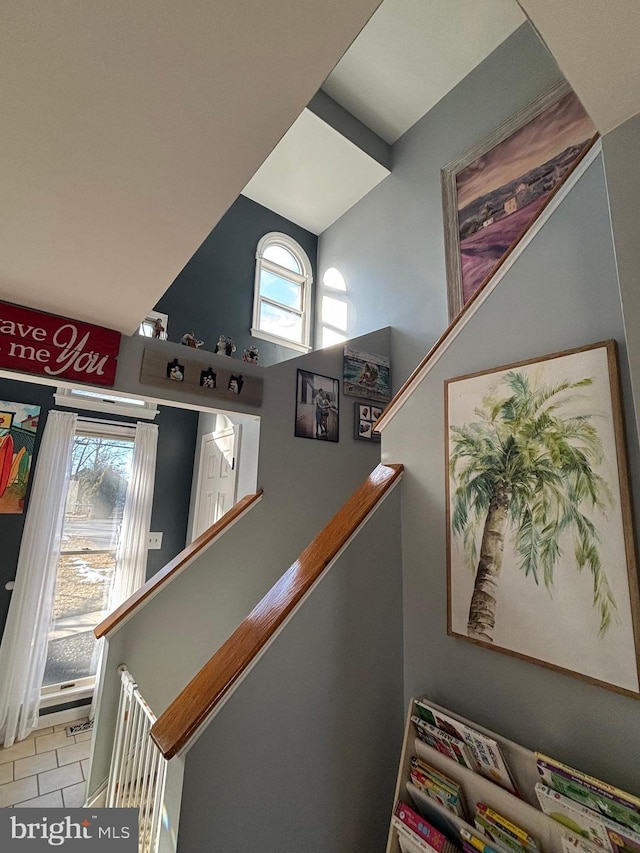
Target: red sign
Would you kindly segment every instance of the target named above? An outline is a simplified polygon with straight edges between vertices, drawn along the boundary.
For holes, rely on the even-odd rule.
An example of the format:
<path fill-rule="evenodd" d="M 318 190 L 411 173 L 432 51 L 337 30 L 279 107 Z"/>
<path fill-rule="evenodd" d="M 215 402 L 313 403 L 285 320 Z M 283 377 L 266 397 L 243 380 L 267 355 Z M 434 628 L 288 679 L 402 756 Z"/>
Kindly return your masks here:
<path fill-rule="evenodd" d="M 68 380 L 75 380 L 96 385 L 113 386 L 121 337 L 119 332 L 86 323 L 0 302 L 0 367 Z"/>

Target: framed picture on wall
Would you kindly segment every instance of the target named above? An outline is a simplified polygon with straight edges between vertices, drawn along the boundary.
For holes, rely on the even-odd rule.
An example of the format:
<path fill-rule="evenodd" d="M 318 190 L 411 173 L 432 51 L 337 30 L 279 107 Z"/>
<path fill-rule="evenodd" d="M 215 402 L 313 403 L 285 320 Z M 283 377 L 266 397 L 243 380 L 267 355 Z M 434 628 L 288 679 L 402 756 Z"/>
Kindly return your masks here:
<path fill-rule="evenodd" d="M 453 320 L 466 304 L 492 277 L 504 260 L 514 251 L 524 235 L 598 137 L 597 129 L 569 85 L 564 82 L 555 86 L 497 128 L 493 133 L 441 170 L 442 181 L 449 319 Z"/>
<path fill-rule="evenodd" d="M 24 510 L 24 501 L 28 484 L 40 414 L 40 406 L 8 401 L 0 401 L 0 514 L 22 514 Z"/>
<path fill-rule="evenodd" d="M 343 361 L 343 390 L 345 395 L 355 396 L 385 402 L 391 400 L 390 362 L 388 358 L 384 356 L 365 352 L 345 346 Z"/>
<path fill-rule="evenodd" d="M 295 425 L 294 436 L 332 442 L 339 442 L 339 380 L 321 375 L 298 369 L 297 373 L 296 394 Z"/>
<path fill-rule="evenodd" d="M 356 439 L 374 442 L 380 442 L 381 437 L 380 434 L 373 431 L 375 425 L 382 412 L 380 407 L 366 403 L 354 403 L 354 436 Z"/>
<path fill-rule="evenodd" d="M 638 698 L 640 694 L 639 595 L 615 341 L 605 342 L 451 379 L 445 383 L 447 482 L 448 634 L 528 660 Z"/>

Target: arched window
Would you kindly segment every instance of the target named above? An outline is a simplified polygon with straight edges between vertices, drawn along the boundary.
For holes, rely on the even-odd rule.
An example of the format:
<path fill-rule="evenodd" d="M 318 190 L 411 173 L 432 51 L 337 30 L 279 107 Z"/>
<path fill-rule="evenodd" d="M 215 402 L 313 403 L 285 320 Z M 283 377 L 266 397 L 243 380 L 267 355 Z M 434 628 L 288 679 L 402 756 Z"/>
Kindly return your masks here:
<path fill-rule="evenodd" d="M 313 281 L 311 265 L 308 257 L 300 245 L 288 235 L 277 232 L 270 232 L 261 239 L 257 247 L 252 335 L 259 338 L 307 353 L 310 349 L 310 321 L 311 289 Z"/>

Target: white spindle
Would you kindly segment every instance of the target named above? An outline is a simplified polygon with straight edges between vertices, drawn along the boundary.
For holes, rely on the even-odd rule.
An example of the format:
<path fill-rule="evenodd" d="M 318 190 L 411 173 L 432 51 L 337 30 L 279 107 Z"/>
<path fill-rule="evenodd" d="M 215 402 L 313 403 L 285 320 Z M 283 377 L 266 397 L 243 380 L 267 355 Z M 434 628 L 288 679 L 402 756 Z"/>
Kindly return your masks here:
<path fill-rule="evenodd" d="M 128 669 L 121 667 L 121 689 L 106 800 L 107 807 L 136 807 L 139 811 L 140 834 L 139 853 L 156 853 L 161 823 L 167 763 L 150 737 L 150 730 L 156 718 L 139 691 Z"/>

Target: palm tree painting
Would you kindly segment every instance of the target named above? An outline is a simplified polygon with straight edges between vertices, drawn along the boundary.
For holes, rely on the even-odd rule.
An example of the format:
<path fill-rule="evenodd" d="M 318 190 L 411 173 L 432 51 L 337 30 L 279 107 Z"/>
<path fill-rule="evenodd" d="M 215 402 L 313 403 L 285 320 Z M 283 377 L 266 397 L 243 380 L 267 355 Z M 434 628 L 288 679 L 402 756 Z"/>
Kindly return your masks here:
<path fill-rule="evenodd" d="M 629 496 L 623 454 L 614 341 L 447 381 L 449 633 L 556 668 L 575 673 L 597 683 L 637 695 L 639 691 L 638 650 L 634 621 L 638 599 Z"/>

